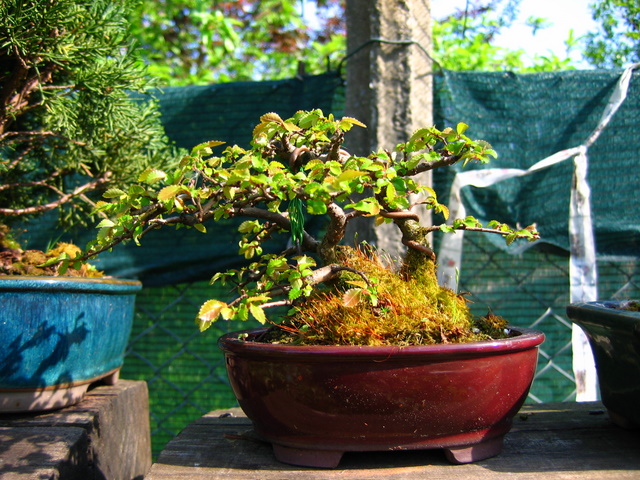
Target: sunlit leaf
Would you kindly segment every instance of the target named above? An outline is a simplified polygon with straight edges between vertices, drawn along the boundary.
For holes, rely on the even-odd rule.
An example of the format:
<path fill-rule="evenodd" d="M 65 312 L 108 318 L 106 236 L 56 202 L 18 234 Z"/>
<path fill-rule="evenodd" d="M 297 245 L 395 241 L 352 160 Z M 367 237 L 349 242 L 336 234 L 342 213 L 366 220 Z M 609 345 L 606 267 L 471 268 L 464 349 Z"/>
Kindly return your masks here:
<path fill-rule="evenodd" d="M 209 328 L 213 322 L 217 320 L 223 308 L 227 307 L 226 303 L 213 299 L 205 302 L 201 307 L 198 313 L 197 320 L 197 324 L 201 332 Z"/>
<path fill-rule="evenodd" d="M 355 289 L 350 289 L 346 291 L 342 298 L 342 305 L 348 308 L 352 308 L 356 306 L 360 302 L 363 297 L 362 289 L 357 288 L 353 288 Z"/>
<path fill-rule="evenodd" d="M 267 319 L 265 313 L 263 309 L 257 305 L 253 304 L 249 304 L 249 310 L 251 314 L 259 323 L 264 324 L 266 323 Z"/>
<path fill-rule="evenodd" d="M 163 171 L 157 169 L 149 168 L 141 173 L 138 178 L 138 181 L 148 183 L 154 183 L 164 179 L 167 177 L 167 174 Z"/>
<path fill-rule="evenodd" d="M 263 123 L 273 122 L 283 124 L 284 122 L 280 116 L 277 113 L 271 112 L 265 114 L 260 117 L 260 121 Z"/>

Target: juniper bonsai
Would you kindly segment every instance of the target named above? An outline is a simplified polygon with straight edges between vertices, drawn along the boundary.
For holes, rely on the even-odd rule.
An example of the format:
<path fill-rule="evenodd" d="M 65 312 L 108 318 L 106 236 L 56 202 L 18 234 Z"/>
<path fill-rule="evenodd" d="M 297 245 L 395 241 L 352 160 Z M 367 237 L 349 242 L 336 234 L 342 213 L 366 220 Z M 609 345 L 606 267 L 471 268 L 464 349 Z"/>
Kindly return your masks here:
<path fill-rule="evenodd" d="M 0 4 L 0 179 L 0 222 L 7 224 L 14 220 L 53 211 L 68 224 L 84 223 L 93 206 L 92 192 L 103 191 L 111 184 L 123 185 L 135 179 L 136 173 L 150 165 L 163 166 L 176 156 L 166 140 L 156 104 L 135 100 L 132 94 L 143 96 L 151 85 L 129 39 L 126 19 L 128 3 L 120 0 L 3 0 Z"/>
<path fill-rule="evenodd" d="M 263 115 L 254 130 L 250 149 L 214 140 L 194 147 L 171 172 L 149 167 L 139 175 L 140 183 L 129 188 L 110 188 L 96 209 L 110 218 L 100 221 L 97 238 L 86 253 L 93 256 L 128 239 L 139 244 L 147 233 L 162 227 L 192 227 L 206 234 L 208 223 L 234 218 L 246 218 L 239 226 L 239 254 L 247 260 L 242 268 L 216 273 L 211 281 L 233 284 L 236 295 L 233 300 L 211 299 L 203 304 L 196 318 L 202 331 L 219 319 L 253 319 L 274 325 L 264 340 L 305 344 L 423 344 L 471 341 L 504 335 L 505 320 L 491 314 L 477 319 L 472 316 L 463 297 L 438 285 L 435 274 L 436 259 L 426 237 L 435 230 L 452 233 L 461 229 L 503 235 L 509 243 L 520 237 L 534 241 L 538 236 L 534 226 L 518 230 L 495 221 L 484 225 L 471 217 L 429 226 L 421 225 L 415 209 L 427 208 L 447 219 L 448 211 L 431 188 L 418 184 L 412 177 L 422 172 L 459 163 L 486 162 L 497 153 L 484 141 L 473 141 L 465 135 L 466 125 L 461 123 L 454 129 L 421 128 L 392 151 L 382 150 L 365 157 L 351 155 L 342 148 L 345 134 L 351 129 L 365 126 L 349 116 L 337 119 L 318 110 L 299 112 L 285 121 L 273 112 Z M 408 251 L 402 260 L 392 260 L 368 245 L 343 246 L 347 223 L 363 215 L 377 222 L 393 222 L 399 229 Z M 304 227 L 308 215 L 327 218 L 321 234 L 313 235 Z M 267 253 L 264 246 L 281 234 L 289 239 L 287 247 L 280 253 Z M 268 307 L 288 307 L 288 313 L 281 322 L 266 313 Z M 411 200 L 419 194 L 423 199 L 415 203 Z"/>

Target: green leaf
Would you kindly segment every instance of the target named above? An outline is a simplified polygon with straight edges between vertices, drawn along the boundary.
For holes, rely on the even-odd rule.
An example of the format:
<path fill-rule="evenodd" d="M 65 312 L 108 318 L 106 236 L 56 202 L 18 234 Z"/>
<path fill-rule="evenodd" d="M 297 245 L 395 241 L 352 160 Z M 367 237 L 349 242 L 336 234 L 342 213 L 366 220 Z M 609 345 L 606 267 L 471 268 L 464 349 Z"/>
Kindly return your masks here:
<path fill-rule="evenodd" d="M 297 113 L 301 115 L 298 121 L 298 124 L 301 128 L 306 129 L 313 127 L 317 122 L 321 115 L 317 112 L 319 111 L 303 112 L 302 111 Z"/>
<path fill-rule="evenodd" d="M 291 288 L 288 293 L 288 297 L 291 301 L 295 300 L 301 296 L 302 294 L 302 289 L 300 288 Z"/>
<path fill-rule="evenodd" d="M 180 193 L 184 191 L 184 187 L 177 185 L 171 185 L 161 189 L 157 197 L 159 201 L 165 201 L 171 199 L 175 197 Z"/>
<path fill-rule="evenodd" d="M 354 170 L 347 170 L 343 172 L 337 177 L 337 178 L 335 183 L 340 183 L 351 180 L 355 178 L 356 178 L 367 175 L 367 173 Z"/>
<path fill-rule="evenodd" d="M 112 227 L 116 225 L 112 220 L 108 219 L 103 219 L 97 226 L 96 224 L 96 228 L 107 228 Z"/>
<path fill-rule="evenodd" d="M 307 209 L 308 213 L 315 215 L 323 215 L 327 213 L 327 205 L 320 199 L 312 199 L 307 200 Z"/>
<path fill-rule="evenodd" d="M 339 127 L 341 130 L 348 131 L 355 125 L 363 128 L 367 128 L 365 124 L 356 119 L 352 117 L 345 116 L 340 120 Z"/>
<path fill-rule="evenodd" d="M 104 192 L 103 197 L 106 198 L 119 198 L 126 195 L 126 193 L 120 189 L 116 188 L 109 188 L 108 190 Z"/>
<path fill-rule="evenodd" d="M 263 309 L 257 305 L 253 304 L 249 304 L 249 310 L 251 314 L 259 323 L 264 324 L 266 323 L 267 319 Z"/>
<path fill-rule="evenodd" d="M 249 220 L 242 222 L 238 228 L 238 232 L 241 233 L 252 233 L 257 231 L 258 230 L 255 230 L 260 228 L 260 226 L 258 222 L 254 220 Z"/>
<path fill-rule="evenodd" d="M 260 121 L 263 123 L 276 122 L 274 123 L 284 124 L 284 122 L 280 116 L 277 113 L 271 112 L 265 114 L 260 117 Z"/>
<path fill-rule="evenodd" d="M 375 199 L 371 198 L 361 200 L 354 204 L 345 205 L 347 207 L 352 208 L 356 210 L 364 212 L 370 215 L 376 215 L 380 212 L 381 208 L 379 204 Z"/>
<path fill-rule="evenodd" d="M 302 130 L 298 127 L 298 126 L 291 122 L 285 122 L 284 121 L 283 126 L 288 132 L 293 132 Z"/>
<path fill-rule="evenodd" d="M 468 125 L 465 123 L 461 122 L 457 124 L 456 130 L 459 135 L 462 135 L 468 129 Z"/>
<path fill-rule="evenodd" d="M 207 154 L 211 154 L 211 148 L 225 144 L 227 142 L 213 140 L 215 141 L 210 141 L 201 143 L 192 148 L 192 154 L 194 155 L 202 151 Z"/>
<path fill-rule="evenodd" d="M 147 183 L 151 184 L 157 182 L 166 178 L 167 177 L 167 173 L 157 169 L 149 168 L 143 172 L 138 176 L 138 181 Z"/>
<path fill-rule="evenodd" d="M 197 319 L 196 321 L 200 330 L 203 331 L 207 329 L 217 320 L 221 313 L 222 309 L 227 307 L 226 303 L 213 299 L 205 302 L 201 307 L 198 313 Z"/>

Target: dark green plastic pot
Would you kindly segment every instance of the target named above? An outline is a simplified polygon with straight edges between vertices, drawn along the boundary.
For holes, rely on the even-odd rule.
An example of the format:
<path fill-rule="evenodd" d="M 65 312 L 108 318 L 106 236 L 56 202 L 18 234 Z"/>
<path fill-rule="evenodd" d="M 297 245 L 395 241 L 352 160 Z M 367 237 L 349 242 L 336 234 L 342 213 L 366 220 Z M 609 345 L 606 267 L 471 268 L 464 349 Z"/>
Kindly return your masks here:
<path fill-rule="evenodd" d="M 573 304 L 567 307 L 568 317 L 583 329 L 588 338 L 594 354 L 602 400 L 614 422 L 626 428 L 640 428 L 640 312 L 627 311 L 621 308 L 628 302 L 612 301 L 602 301 Z"/>

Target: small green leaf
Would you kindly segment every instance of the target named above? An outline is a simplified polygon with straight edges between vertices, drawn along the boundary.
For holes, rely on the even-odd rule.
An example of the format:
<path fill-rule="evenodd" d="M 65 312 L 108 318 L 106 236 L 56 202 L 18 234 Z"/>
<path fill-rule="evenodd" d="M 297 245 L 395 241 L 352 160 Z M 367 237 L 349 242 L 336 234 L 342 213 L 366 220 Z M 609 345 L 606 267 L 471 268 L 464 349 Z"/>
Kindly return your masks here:
<path fill-rule="evenodd" d="M 198 313 L 197 320 L 197 324 L 201 332 L 209 328 L 218 318 L 223 308 L 227 307 L 227 304 L 217 300 L 213 299 L 205 302 L 201 307 Z"/>
<path fill-rule="evenodd" d="M 263 123 L 275 122 L 276 123 L 283 124 L 284 122 L 280 116 L 277 113 L 271 112 L 265 114 L 260 117 L 260 121 Z"/>
<path fill-rule="evenodd" d="M 263 309 L 257 305 L 253 304 L 249 304 L 249 310 L 251 314 L 259 323 L 264 324 L 266 323 L 267 319 Z"/>
<path fill-rule="evenodd" d="M 356 178 L 367 175 L 367 173 L 354 170 L 346 170 L 339 175 L 336 180 L 336 183 L 340 183 L 351 180 L 355 178 Z"/>
<path fill-rule="evenodd" d="M 192 148 L 192 154 L 194 155 L 198 153 L 199 152 L 204 151 L 204 153 L 209 154 L 211 153 L 211 148 L 225 144 L 226 142 L 221 141 L 217 141 L 213 140 L 215 141 L 210 141 L 201 143 Z"/>
<path fill-rule="evenodd" d="M 283 126 L 288 132 L 294 132 L 302 130 L 298 127 L 298 126 L 291 122 L 285 122 L 284 121 Z"/>
<path fill-rule="evenodd" d="M 366 129 L 366 125 L 358 120 L 352 117 L 345 116 L 340 120 L 339 124 L 339 128 L 344 131 L 349 131 L 354 125 L 359 126 Z"/>
<path fill-rule="evenodd" d="M 364 199 L 354 204 L 345 205 L 347 207 L 352 208 L 356 210 L 364 212 L 370 215 L 377 215 L 381 209 L 379 203 L 374 199 L 370 198 L 368 199 Z"/>
<path fill-rule="evenodd" d="M 159 201 L 165 201 L 176 197 L 180 193 L 185 190 L 183 186 L 177 185 L 171 185 L 161 189 L 157 197 Z"/>
<path fill-rule="evenodd" d="M 115 226 L 115 224 L 112 220 L 108 219 L 104 219 L 95 227 L 98 228 L 107 228 Z"/>
<path fill-rule="evenodd" d="M 151 184 L 157 182 L 166 178 L 167 174 L 161 170 L 149 168 L 143 172 L 138 176 L 138 181 L 147 183 Z"/>
<path fill-rule="evenodd" d="M 108 190 L 104 192 L 103 197 L 106 198 L 118 198 L 123 196 L 126 195 L 125 192 L 117 188 L 109 188 Z"/>

